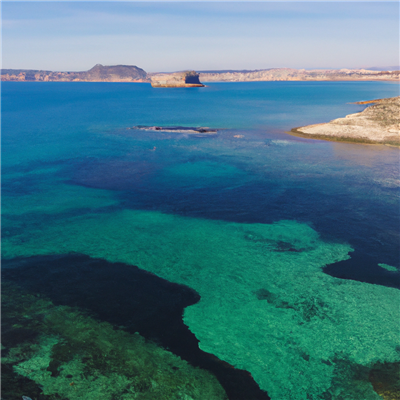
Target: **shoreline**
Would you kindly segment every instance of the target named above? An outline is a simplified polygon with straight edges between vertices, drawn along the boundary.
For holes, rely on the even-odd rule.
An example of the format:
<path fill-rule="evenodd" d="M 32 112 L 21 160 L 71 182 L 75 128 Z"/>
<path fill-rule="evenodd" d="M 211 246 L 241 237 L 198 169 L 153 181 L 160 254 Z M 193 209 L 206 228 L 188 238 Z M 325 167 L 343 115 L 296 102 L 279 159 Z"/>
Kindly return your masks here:
<path fill-rule="evenodd" d="M 309 134 L 298 131 L 303 127 L 296 127 L 298 128 L 293 128 L 289 131 L 284 132 L 292 136 L 299 137 L 307 139 L 322 140 L 333 142 L 358 144 L 369 145 L 378 145 L 392 147 L 400 148 L 400 143 L 393 143 L 385 142 L 385 143 L 362 138 L 342 137 L 331 135 L 313 134 Z M 326 123 L 322 123 L 313 125 L 313 126 L 322 125 Z"/>

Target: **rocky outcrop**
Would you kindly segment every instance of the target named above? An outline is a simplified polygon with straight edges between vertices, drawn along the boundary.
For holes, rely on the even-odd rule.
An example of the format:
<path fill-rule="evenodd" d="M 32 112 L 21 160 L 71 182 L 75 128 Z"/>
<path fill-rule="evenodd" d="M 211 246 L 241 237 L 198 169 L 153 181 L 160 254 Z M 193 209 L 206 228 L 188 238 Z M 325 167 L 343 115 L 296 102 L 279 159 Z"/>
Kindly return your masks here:
<path fill-rule="evenodd" d="M 359 104 L 374 104 L 366 108 L 363 112 L 348 115 L 344 118 L 339 118 L 326 123 L 311 125 L 292 129 L 290 133 L 301 136 L 319 139 L 379 144 L 400 145 L 400 97 L 381 99 L 356 103 Z"/>
<path fill-rule="evenodd" d="M 166 88 L 177 87 L 204 87 L 204 85 L 200 82 L 198 73 L 194 71 L 186 71 L 182 72 L 168 74 L 155 74 L 151 76 L 151 83 L 152 87 L 158 87 L 156 88 L 162 87 Z"/>
<path fill-rule="evenodd" d="M 104 66 L 100 64 L 96 64 L 93 68 L 87 71 L 79 72 L 61 72 L 34 70 L 2 70 L 1 81 L 63 81 L 70 82 L 74 81 L 95 82 L 149 82 L 146 71 L 136 66 L 124 65 L 108 66 Z"/>

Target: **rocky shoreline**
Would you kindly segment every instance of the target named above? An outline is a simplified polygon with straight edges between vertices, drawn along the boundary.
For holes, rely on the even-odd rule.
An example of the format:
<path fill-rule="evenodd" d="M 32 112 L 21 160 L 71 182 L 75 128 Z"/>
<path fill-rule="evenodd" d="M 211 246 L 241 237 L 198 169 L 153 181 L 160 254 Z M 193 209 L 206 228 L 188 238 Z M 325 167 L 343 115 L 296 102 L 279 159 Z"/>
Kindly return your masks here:
<path fill-rule="evenodd" d="M 327 123 L 323 123 L 294 128 L 288 133 L 294 135 L 309 138 L 327 140 L 371 144 L 380 144 L 400 146 L 400 137 L 399 133 L 400 125 L 400 96 L 398 97 L 358 102 L 355 104 L 373 104 L 361 112 L 347 115 L 346 117 L 333 120 Z"/>

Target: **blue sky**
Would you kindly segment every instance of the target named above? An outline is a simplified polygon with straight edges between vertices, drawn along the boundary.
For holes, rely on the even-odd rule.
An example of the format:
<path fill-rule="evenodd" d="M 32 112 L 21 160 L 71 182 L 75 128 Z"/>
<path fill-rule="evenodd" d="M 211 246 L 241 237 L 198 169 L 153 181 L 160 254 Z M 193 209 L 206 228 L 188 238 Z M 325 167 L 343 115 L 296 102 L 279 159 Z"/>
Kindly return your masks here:
<path fill-rule="evenodd" d="M 2 3 L 2 68 L 16 68 L 76 71 L 89 69 L 98 62 L 104 65 L 126 64 L 139 66 L 149 72 L 191 69 L 202 70 L 225 69 L 258 69 L 280 67 L 305 68 L 351 68 L 399 65 L 399 4 L 395 2 L 282 2 L 94 2 L 34 2 L 10 1 Z"/>

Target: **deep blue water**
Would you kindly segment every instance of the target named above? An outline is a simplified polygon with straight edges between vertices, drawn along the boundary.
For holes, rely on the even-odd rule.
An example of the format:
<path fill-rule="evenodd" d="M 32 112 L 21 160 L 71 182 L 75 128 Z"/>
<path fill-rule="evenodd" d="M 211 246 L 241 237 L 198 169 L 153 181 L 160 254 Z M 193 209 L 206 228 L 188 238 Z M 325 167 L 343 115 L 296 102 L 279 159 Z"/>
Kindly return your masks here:
<path fill-rule="evenodd" d="M 154 244 L 142 239 L 133 256 L 124 241 L 119 249 L 110 247 L 112 219 L 120 221 L 121 215 L 127 215 L 127 227 L 132 214 L 160 218 L 157 223 L 142 224 L 137 237 L 167 238 L 170 234 L 157 213 L 183 219 L 205 233 L 209 222 L 246 229 L 254 224 L 274 224 L 289 220 L 311 227 L 324 242 L 351 248 L 348 259 L 337 257 L 326 263 L 325 272 L 336 277 L 388 287 L 399 287 L 399 152 L 397 148 L 302 139 L 286 134 L 291 128 L 326 121 L 365 109 L 352 102 L 400 95 L 398 85 L 379 82 L 290 82 L 210 83 L 204 88 L 178 89 L 154 89 L 147 84 L 101 83 L 20 83 L 4 82 L 2 86 L 2 215 L 3 256 L 8 262 L 30 256 L 45 256 L 77 252 L 114 261 L 130 262 L 163 277 L 192 287 L 202 295 L 200 283 L 176 272 L 149 267 Z M 182 126 L 219 128 L 218 134 L 207 136 L 126 129 L 137 125 Z M 296 244 L 294 233 L 291 242 L 283 239 L 277 242 L 279 252 L 307 251 Z M 264 390 L 268 388 L 246 362 L 236 364 L 228 356 L 225 361 L 250 368 L 255 379 Z M 163 260 L 154 255 L 154 264 L 161 265 Z M 115 221 L 115 229 L 121 231 L 121 223 Z M 378 264 L 392 266 L 391 272 Z M 193 250 L 192 258 L 201 257 Z M 195 323 L 192 329 L 197 338 Z"/>

